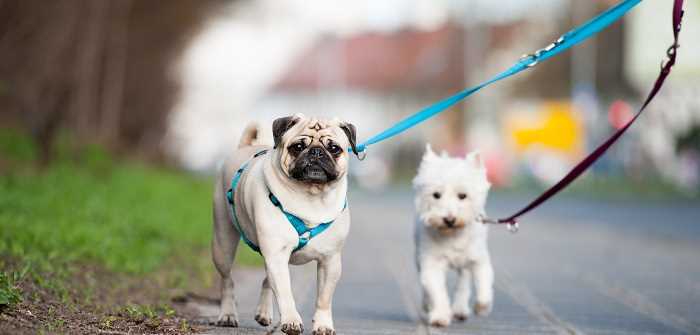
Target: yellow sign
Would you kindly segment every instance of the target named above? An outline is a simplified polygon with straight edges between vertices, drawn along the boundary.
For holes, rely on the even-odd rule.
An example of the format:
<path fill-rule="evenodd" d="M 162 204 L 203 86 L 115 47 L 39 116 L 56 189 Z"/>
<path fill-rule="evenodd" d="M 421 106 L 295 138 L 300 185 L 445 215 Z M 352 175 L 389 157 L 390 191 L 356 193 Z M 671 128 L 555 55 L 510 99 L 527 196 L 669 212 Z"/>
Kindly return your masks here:
<path fill-rule="evenodd" d="M 584 144 L 584 126 L 570 103 L 566 102 L 546 102 L 534 114 L 519 111 L 507 115 L 505 121 L 505 130 L 512 140 L 517 153 L 522 153 L 534 147 L 546 149 L 564 154 L 573 158 L 581 154 Z"/>

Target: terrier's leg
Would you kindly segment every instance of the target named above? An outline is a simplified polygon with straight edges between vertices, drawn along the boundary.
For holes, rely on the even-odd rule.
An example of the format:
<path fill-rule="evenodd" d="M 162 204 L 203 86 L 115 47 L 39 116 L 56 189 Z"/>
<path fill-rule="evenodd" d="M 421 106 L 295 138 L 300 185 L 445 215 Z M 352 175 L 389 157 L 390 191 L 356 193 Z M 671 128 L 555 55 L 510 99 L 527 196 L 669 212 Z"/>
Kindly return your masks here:
<path fill-rule="evenodd" d="M 465 321 L 471 313 L 469 302 L 471 294 L 471 271 L 467 268 L 460 268 L 458 271 L 458 277 L 453 301 L 452 310 L 454 319 L 460 321 Z"/>
<path fill-rule="evenodd" d="M 445 262 L 433 260 L 427 260 L 421 265 L 420 279 L 425 295 L 424 299 L 427 299 L 427 304 L 429 308 L 428 315 L 428 321 L 431 326 L 441 327 L 445 327 L 449 325 L 452 317 L 446 285 L 446 277 L 447 265 Z"/>
<path fill-rule="evenodd" d="M 476 297 L 475 311 L 478 316 L 486 316 L 491 312 L 493 305 L 493 298 L 494 290 L 493 292 L 494 272 L 489 258 L 487 258 L 474 264 L 473 271 L 475 277 Z"/>

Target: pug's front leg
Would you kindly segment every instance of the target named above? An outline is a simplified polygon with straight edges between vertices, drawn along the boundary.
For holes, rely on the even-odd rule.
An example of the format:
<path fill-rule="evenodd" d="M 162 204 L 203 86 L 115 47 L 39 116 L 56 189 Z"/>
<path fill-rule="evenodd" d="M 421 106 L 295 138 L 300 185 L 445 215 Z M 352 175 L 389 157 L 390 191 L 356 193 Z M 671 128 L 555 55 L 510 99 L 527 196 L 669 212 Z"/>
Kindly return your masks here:
<path fill-rule="evenodd" d="M 289 258 L 291 253 L 280 252 L 272 254 L 267 254 L 263 251 L 268 279 L 275 295 L 280 313 L 281 331 L 289 335 L 298 335 L 303 333 L 303 325 L 301 317 L 296 309 L 291 287 L 289 265 Z"/>
<path fill-rule="evenodd" d="M 334 335 L 335 333 L 332 316 L 332 299 L 336 285 L 341 275 L 342 270 L 341 257 L 340 252 L 325 259 L 318 260 L 317 269 L 317 292 L 316 309 L 313 321 L 313 335 Z"/>

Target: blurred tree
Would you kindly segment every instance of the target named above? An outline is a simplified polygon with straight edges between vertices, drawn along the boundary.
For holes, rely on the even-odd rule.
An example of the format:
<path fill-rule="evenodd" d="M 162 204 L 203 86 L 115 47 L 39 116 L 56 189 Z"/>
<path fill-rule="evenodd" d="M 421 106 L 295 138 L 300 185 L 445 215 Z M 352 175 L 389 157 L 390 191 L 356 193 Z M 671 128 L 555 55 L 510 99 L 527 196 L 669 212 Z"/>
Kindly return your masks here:
<path fill-rule="evenodd" d="M 161 154 L 161 140 L 165 132 L 167 116 L 178 92 L 178 85 L 172 74 L 172 67 L 185 47 L 209 16 L 226 2 L 222 0 L 179 0 L 166 2 L 122 0 L 109 1 L 69 0 L 46 1 L 40 0 L 0 0 L 0 101 L 1 121 L 12 122 L 28 129 L 41 149 L 41 162 L 46 163 L 51 159 L 51 150 L 57 129 L 65 128 L 78 138 L 80 143 L 99 141 L 114 148 L 126 148 L 154 155 Z"/>

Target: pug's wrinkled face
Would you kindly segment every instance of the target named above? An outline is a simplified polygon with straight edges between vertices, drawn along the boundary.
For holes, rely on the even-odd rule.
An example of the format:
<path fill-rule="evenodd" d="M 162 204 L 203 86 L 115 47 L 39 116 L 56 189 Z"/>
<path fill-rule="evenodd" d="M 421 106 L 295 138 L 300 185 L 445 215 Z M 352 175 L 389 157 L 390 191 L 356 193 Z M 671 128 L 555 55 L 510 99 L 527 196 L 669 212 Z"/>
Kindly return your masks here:
<path fill-rule="evenodd" d="M 349 156 L 346 148 L 352 147 L 355 152 L 356 134 L 354 125 L 334 119 L 329 120 L 304 116 L 302 113 L 297 115 L 278 119 L 273 122 L 273 132 L 275 147 L 279 152 L 280 165 L 285 174 L 290 178 L 301 183 L 319 185 L 328 184 L 338 180 L 346 174 Z"/>

